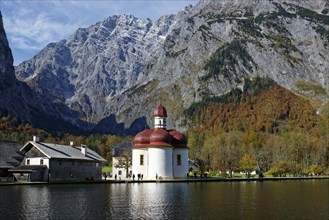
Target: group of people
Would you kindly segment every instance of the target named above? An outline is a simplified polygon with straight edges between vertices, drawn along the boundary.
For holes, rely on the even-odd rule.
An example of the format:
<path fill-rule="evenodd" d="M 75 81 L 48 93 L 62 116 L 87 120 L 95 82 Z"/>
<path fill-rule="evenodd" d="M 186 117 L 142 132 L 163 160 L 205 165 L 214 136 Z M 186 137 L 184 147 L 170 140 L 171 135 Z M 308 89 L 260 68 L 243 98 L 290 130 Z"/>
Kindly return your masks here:
<path fill-rule="evenodd" d="M 139 173 L 138 172 L 137 177 L 138 181 L 143 180 L 143 174 Z M 119 177 L 116 173 L 114 176 L 115 181 L 116 180 L 119 180 L 117 179 L 121 180 L 121 176 L 119 174 Z M 136 176 L 135 175 L 135 174 L 130 175 L 129 173 L 128 178 L 132 178 L 134 181 Z M 103 174 L 103 176 L 105 179 L 106 181 L 107 175 L 105 174 Z"/>
<path fill-rule="evenodd" d="M 137 176 L 138 181 L 143 180 L 143 174 L 138 173 Z M 133 174 L 132 178 L 133 176 L 133 180 L 135 180 L 135 174 Z"/>

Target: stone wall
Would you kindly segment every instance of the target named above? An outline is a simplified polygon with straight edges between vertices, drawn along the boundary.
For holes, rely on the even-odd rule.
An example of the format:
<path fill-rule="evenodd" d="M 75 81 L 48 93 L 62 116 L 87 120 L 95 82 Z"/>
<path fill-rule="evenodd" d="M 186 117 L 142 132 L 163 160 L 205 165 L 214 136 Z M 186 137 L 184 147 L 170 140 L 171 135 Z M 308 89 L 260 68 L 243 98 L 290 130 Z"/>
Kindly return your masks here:
<path fill-rule="evenodd" d="M 96 162 L 88 161 L 65 160 L 58 160 L 52 159 L 50 162 L 49 171 L 49 175 L 50 181 L 62 180 L 71 181 L 96 180 L 101 180 L 101 164 Z"/>

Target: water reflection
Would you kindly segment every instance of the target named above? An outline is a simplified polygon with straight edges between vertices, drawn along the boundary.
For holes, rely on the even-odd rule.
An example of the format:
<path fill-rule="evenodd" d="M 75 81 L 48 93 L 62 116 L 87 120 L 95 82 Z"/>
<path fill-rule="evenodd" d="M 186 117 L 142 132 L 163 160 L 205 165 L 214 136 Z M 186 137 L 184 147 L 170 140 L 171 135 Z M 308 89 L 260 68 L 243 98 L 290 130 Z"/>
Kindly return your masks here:
<path fill-rule="evenodd" d="M 140 219 L 183 219 L 187 212 L 188 190 L 185 184 L 177 183 L 179 184 L 167 183 L 169 184 L 158 183 L 140 184 L 136 183 L 134 184 L 113 186 L 115 196 L 112 196 L 111 207 L 114 219 L 125 219 L 129 218 Z"/>
<path fill-rule="evenodd" d="M 0 186 L 0 219 L 123 219 L 329 219 L 329 180 L 319 180 L 315 181 L 240 182 L 200 183 L 152 183 L 118 184 L 59 185 L 41 186 Z"/>
<path fill-rule="evenodd" d="M 20 188 L 20 201 L 19 206 L 16 208 L 22 211 L 19 212 L 20 219 L 33 219 L 37 217 L 39 219 L 49 219 L 50 209 L 49 191 L 46 187 L 40 186 L 33 187 L 27 186 L 29 190 L 23 190 L 23 188 Z M 39 213 L 39 210 L 43 211 Z"/>

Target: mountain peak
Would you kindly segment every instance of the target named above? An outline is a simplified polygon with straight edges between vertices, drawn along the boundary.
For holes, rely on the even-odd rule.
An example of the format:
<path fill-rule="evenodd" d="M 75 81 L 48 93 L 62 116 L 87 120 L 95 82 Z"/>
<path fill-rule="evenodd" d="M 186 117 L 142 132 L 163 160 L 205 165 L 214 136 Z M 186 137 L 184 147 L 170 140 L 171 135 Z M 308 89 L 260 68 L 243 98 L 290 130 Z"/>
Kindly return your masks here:
<path fill-rule="evenodd" d="M 137 123 L 146 119 L 156 103 L 162 102 L 172 114 L 169 123 L 179 128 L 182 119 L 181 113 L 193 103 L 222 95 L 241 85 L 244 80 L 258 76 L 275 80 L 279 85 L 292 90 L 298 90 L 297 82 L 309 82 L 327 91 L 329 64 L 327 53 L 329 45 L 329 17 L 324 9 L 329 6 L 326 0 L 315 1 L 281 0 L 201 0 L 195 7 L 188 6 L 176 15 L 163 16 L 156 20 L 140 19 L 128 14 L 124 15 L 111 16 L 87 28 L 79 29 L 65 41 L 58 42 L 46 48 L 31 60 L 18 66 L 16 70 L 17 77 L 26 82 L 39 93 L 66 106 L 79 114 L 79 118 L 88 124 L 88 129 L 95 128 L 98 132 L 106 127 L 106 132 L 129 129 Z M 77 119 L 67 115 L 73 121 Z"/>

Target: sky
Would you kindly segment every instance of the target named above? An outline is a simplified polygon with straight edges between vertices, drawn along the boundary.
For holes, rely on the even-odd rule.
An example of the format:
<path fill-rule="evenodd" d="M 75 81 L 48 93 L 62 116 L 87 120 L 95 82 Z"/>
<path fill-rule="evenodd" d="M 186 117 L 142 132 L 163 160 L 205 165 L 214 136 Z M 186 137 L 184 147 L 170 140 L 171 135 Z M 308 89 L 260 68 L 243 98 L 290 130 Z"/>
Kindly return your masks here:
<path fill-rule="evenodd" d="M 170 14 L 175 14 L 181 10 L 186 6 L 190 4 L 195 5 L 199 0 L 92 0 L 0 0 L 0 8 L 2 15 L 5 29 L 9 43 L 14 59 L 14 65 L 17 65 L 26 60 L 30 59 L 49 43 L 56 42 L 69 37 L 76 29 L 88 27 L 100 21 L 109 16 L 127 14 L 131 14 L 139 18 L 149 18 L 154 20 L 163 15 Z"/>

